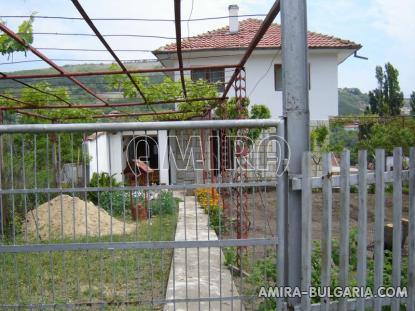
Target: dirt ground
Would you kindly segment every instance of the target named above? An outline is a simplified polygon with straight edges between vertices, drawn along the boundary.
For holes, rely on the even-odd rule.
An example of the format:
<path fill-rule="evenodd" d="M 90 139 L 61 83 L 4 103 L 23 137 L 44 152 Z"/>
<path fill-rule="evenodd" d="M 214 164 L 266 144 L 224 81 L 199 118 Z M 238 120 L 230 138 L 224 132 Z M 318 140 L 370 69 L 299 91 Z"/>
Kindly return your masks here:
<path fill-rule="evenodd" d="M 252 192 L 248 194 L 248 218 L 250 222 L 248 238 L 267 238 L 276 236 L 276 229 L 277 217 L 276 213 L 277 201 L 277 195 L 275 190 L 263 190 L 260 192 Z M 312 215 L 312 240 L 321 240 L 323 211 L 322 192 L 313 194 Z M 253 262 L 275 253 L 275 247 L 249 247 L 247 250 L 249 260 L 245 263 L 242 269 L 248 275 L 252 275 Z M 368 194 L 368 251 L 373 250 L 375 211 L 375 194 Z M 339 239 L 340 221 L 340 193 L 333 193 L 332 216 L 332 235 L 334 239 Z M 249 277 L 240 277 L 239 272 L 234 275 L 234 282 L 239 291 L 248 295 L 257 293 L 257 289 L 250 284 Z M 350 229 L 358 227 L 358 193 L 350 193 Z M 393 206 L 392 193 L 385 193 L 385 224 L 392 222 L 392 210 Z M 253 299 L 244 303 L 245 310 L 257 310 L 260 301 Z M 402 218 L 408 218 L 408 210 L 409 196 L 404 194 L 403 197 L 403 205 Z M 227 239 L 236 237 L 235 231 L 226 233 L 221 237 Z M 406 247 L 408 243 L 404 249 L 404 256 L 407 251 Z M 267 280 L 266 275 L 263 280 Z"/>
<path fill-rule="evenodd" d="M 249 232 L 249 236 L 259 238 L 271 236 L 276 233 L 276 201 L 277 197 L 275 191 L 263 191 L 259 192 L 254 192 L 249 194 L 249 208 L 248 217 L 251 223 Z M 313 194 L 312 215 L 312 238 L 315 240 L 321 240 L 322 226 L 321 222 L 323 217 L 323 213 L 322 192 Z M 339 238 L 340 220 L 340 193 L 333 192 L 332 219 L 332 230 L 333 238 Z M 368 229 L 369 241 L 373 240 L 373 236 L 375 217 L 375 194 L 368 194 Z M 350 228 L 357 227 L 358 223 L 358 193 L 350 193 Z M 393 206 L 392 193 L 385 193 L 385 223 L 392 223 L 392 214 Z M 409 196 L 404 194 L 403 197 L 403 205 L 402 218 L 408 218 L 408 212 Z"/>

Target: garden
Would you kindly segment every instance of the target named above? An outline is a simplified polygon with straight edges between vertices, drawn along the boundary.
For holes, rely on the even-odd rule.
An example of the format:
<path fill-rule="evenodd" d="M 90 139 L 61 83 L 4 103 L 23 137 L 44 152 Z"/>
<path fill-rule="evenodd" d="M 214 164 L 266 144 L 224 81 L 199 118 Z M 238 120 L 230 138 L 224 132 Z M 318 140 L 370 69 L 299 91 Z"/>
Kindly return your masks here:
<path fill-rule="evenodd" d="M 87 306 L 92 303 L 107 303 L 110 309 L 122 302 L 124 307 L 130 306 L 132 310 L 140 309 L 147 310 L 160 308 L 157 302 L 164 299 L 170 268 L 173 250 L 169 249 L 113 249 L 104 247 L 94 250 L 57 251 L 10 253 L 1 253 L 0 281 L 3 289 L 0 295 L 1 301 L 6 304 L 43 304 L 76 303 L 78 307 Z M 168 191 L 149 192 L 145 194 L 137 191 L 96 191 L 61 194 L 32 209 L 28 210 L 26 216 L 16 213 L 8 236 L 3 240 L 3 244 L 25 245 L 36 244 L 52 244 L 57 246 L 67 244 L 119 242 L 126 243 L 174 240 L 177 221 L 178 200 Z M 97 187 L 113 187 L 119 189 L 124 186 L 107 173 L 95 174 L 89 184 L 90 189 Z M 148 215 L 143 219 L 133 217 L 131 207 L 146 205 Z M 26 208 L 30 205 L 26 197 Z"/>

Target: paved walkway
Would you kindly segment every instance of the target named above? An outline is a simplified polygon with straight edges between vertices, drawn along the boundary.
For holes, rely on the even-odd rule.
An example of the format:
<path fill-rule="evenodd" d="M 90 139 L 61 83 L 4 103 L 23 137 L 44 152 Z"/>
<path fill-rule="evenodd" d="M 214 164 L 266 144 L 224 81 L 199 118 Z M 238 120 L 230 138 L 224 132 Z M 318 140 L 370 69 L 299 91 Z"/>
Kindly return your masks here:
<path fill-rule="evenodd" d="M 191 248 L 187 249 L 175 249 L 171 267 L 168 285 L 166 293 L 166 299 L 188 299 L 230 297 L 238 297 L 238 292 L 232 280 L 230 272 L 223 264 L 224 257 L 222 251 L 218 248 Z M 209 229 L 208 224 L 208 217 L 201 208 L 197 207 L 196 201 L 194 196 L 183 196 L 183 194 L 175 193 L 176 197 L 181 197 L 184 201 L 180 203 L 179 210 L 178 222 L 176 231 L 175 240 L 218 240 L 217 236 L 214 230 Z M 234 300 L 230 300 L 220 301 L 192 301 L 187 303 L 183 302 L 170 303 L 165 305 L 164 310 L 243 310 L 239 299 Z"/>

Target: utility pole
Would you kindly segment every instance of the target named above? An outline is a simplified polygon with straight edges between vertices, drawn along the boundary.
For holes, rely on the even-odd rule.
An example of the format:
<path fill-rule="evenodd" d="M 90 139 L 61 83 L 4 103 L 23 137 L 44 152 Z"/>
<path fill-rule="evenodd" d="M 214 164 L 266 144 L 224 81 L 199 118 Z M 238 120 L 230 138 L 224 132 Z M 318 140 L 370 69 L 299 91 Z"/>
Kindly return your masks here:
<path fill-rule="evenodd" d="M 288 178 L 301 175 L 302 153 L 309 150 L 309 129 L 310 123 L 308 89 L 308 60 L 307 27 L 306 0 L 281 0 L 282 56 L 283 88 L 283 112 L 285 119 L 285 138 L 291 150 L 291 156 L 288 168 Z M 301 288 L 302 255 L 301 238 L 302 228 L 301 223 L 302 219 L 301 204 L 302 195 L 301 191 L 293 191 L 289 181 L 287 191 L 285 238 L 285 274 L 286 286 Z M 288 309 L 292 310 L 302 302 L 300 297 L 287 299 Z"/>

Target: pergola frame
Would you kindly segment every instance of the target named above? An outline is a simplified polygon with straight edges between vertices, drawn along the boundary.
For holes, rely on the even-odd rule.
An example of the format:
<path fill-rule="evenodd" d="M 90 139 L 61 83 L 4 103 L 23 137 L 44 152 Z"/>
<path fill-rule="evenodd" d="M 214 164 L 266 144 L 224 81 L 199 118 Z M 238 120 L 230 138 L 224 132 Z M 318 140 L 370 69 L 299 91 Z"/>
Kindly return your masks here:
<path fill-rule="evenodd" d="M 40 92 L 54 97 L 65 105 L 60 104 L 54 105 L 37 105 L 27 102 L 2 94 L 0 96 L 16 102 L 19 106 L 0 106 L 0 111 L 14 111 L 18 113 L 47 120 L 57 121 L 56 120 L 38 113 L 28 112 L 25 110 L 44 109 L 79 109 L 110 108 L 137 106 L 147 106 L 154 111 L 151 113 L 122 113 L 110 115 L 96 115 L 95 118 L 112 118 L 130 116 L 168 114 L 179 113 L 179 111 L 155 111 L 151 105 L 185 102 L 190 102 L 206 100 L 213 101 L 220 103 L 227 99 L 227 95 L 232 86 L 235 82 L 241 70 L 257 45 L 275 18 L 279 11 L 279 1 L 276 1 L 259 29 L 255 35 L 246 51 L 238 64 L 184 67 L 181 46 L 182 37 L 181 34 L 181 12 L 180 1 L 175 0 L 174 4 L 176 37 L 177 58 L 179 62 L 179 68 L 139 69 L 135 70 L 127 68 L 118 57 L 95 25 L 82 6 L 77 0 L 71 0 L 78 11 L 94 33 L 121 68 L 121 70 L 95 71 L 81 72 L 71 73 L 55 63 L 49 58 L 37 49 L 26 42 L 17 34 L 3 24 L 0 24 L 0 29 L 8 36 L 25 47 L 58 72 L 57 73 L 43 74 L 31 74 L 29 75 L 0 73 L 0 80 L 11 80 Z M 224 92 L 220 97 L 210 98 L 188 98 L 184 76 L 184 70 L 223 69 L 230 68 L 235 69 L 231 78 L 226 84 Z M 103 98 L 77 79 L 77 77 L 90 76 L 106 76 L 108 75 L 126 75 L 130 80 L 143 100 L 142 102 L 117 103 L 113 103 Z M 183 98 L 154 102 L 148 101 L 140 85 L 134 79 L 132 74 L 139 73 L 158 73 L 175 72 L 179 72 L 182 86 Z M 74 83 L 101 102 L 100 104 L 85 104 L 69 102 L 52 93 L 40 89 L 20 80 L 25 79 L 44 79 L 46 78 L 66 78 Z M 68 119 L 66 116 L 58 120 L 64 120 Z"/>

